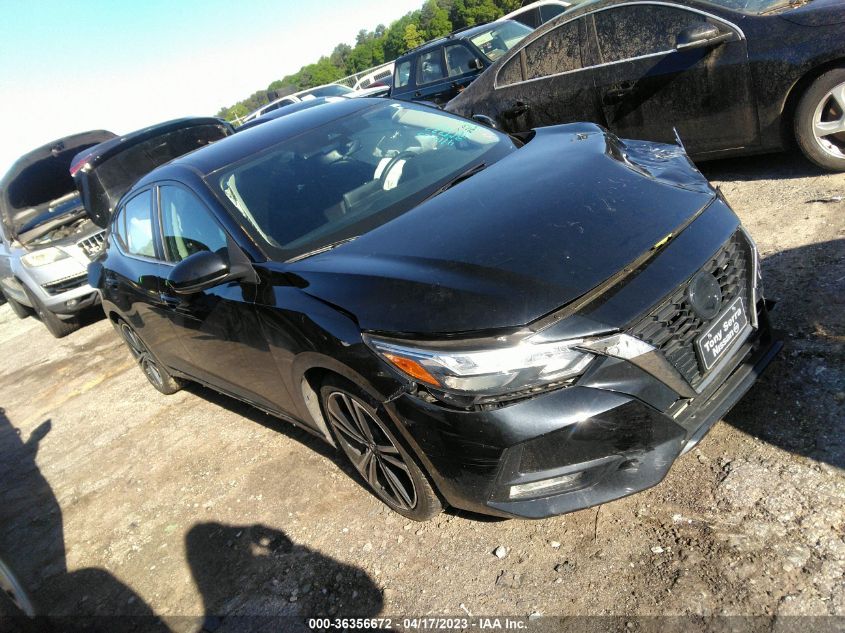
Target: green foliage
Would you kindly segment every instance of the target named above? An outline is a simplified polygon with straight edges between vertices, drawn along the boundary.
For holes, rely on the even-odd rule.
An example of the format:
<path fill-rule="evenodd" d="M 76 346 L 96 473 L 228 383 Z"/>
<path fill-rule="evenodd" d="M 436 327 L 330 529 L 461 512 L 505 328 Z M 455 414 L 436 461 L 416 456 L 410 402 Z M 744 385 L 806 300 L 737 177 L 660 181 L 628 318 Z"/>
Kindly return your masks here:
<path fill-rule="evenodd" d="M 411 23 L 406 26 L 403 38 L 406 49 L 412 49 L 424 43 L 425 39 L 423 35 L 419 30 L 417 25 L 415 23 Z"/>
<path fill-rule="evenodd" d="M 329 56 L 321 57 L 317 62 L 304 66 L 297 72 L 272 82 L 266 90 L 261 90 L 232 106 L 221 108 L 217 115 L 231 120 L 245 115 L 269 102 L 276 94 L 281 95 L 329 83 L 396 58 L 410 49 L 430 40 L 446 35 L 456 29 L 492 21 L 522 5 L 521 0 L 425 0 L 420 10 L 411 12 L 387 26 L 380 24 L 372 32 L 362 28 L 356 36 L 354 47 L 344 43 L 337 44 Z"/>

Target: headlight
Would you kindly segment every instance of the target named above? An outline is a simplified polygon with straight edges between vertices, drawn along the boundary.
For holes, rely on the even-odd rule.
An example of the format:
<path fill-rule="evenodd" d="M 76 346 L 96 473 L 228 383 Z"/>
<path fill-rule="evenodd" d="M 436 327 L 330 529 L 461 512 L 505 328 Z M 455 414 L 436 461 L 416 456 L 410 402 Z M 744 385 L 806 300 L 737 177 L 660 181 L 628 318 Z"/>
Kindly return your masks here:
<path fill-rule="evenodd" d="M 448 394 L 486 399 L 494 399 L 567 381 L 581 374 L 595 355 L 576 349 L 583 339 L 546 342 L 534 336 L 502 338 L 487 341 L 482 344 L 470 342 L 417 343 L 364 335 L 365 343 L 391 365 L 414 380 Z"/>
<path fill-rule="evenodd" d="M 67 254 L 59 249 L 54 247 L 50 247 L 44 249 L 38 250 L 23 256 L 21 260 L 23 264 L 29 267 L 40 267 L 69 257 Z"/>

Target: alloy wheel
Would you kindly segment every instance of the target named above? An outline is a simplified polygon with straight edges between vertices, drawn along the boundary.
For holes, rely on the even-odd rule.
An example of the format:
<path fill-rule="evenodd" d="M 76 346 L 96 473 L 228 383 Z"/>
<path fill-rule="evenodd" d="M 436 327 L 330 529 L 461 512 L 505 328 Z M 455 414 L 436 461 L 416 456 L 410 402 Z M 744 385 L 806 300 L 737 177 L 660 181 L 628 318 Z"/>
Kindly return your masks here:
<path fill-rule="evenodd" d="M 816 108 L 813 119 L 813 132 L 816 142 L 823 151 L 832 156 L 839 159 L 845 158 L 845 81 L 833 87 L 821 100 Z"/>
<path fill-rule="evenodd" d="M 411 510 L 417 505 L 417 493 L 408 467 L 403 456 L 382 424 L 366 405 L 350 394 L 338 390 L 329 394 L 326 400 L 328 417 L 340 445 L 358 471 L 373 489 L 388 505 L 401 510 Z"/>
<path fill-rule="evenodd" d="M 121 332 L 128 346 L 133 357 L 139 365 L 146 376 L 154 385 L 160 388 L 164 387 L 164 379 L 160 370 L 155 360 L 150 354 L 145 345 L 131 327 L 123 323 L 121 326 Z"/>

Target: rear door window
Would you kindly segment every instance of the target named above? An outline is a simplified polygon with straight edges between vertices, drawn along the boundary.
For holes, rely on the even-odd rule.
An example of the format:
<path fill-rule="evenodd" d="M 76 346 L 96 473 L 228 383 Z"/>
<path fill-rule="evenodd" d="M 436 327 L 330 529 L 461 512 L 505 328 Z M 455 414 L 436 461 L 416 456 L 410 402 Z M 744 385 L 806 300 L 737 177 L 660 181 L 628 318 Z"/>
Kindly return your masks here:
<path fill-rule="evenodd" d="M 442 49 L 439 48 L 425 53 L 420 54 L 418 58 L 416 81 L 418 85 L 425 85 L 443 79 L 445 76 L 442 57 Z"/>
<path fill-rule="evenodd" d="M 408 85 L 410 77 L 412 60 L 405 60 L 397 65 L 396 68 L 394 78 L 394 88 L 400 88 L 405 87 Z"/>
<path fill-rule="evenodd" d="M 152 209 L 152 191 L 147 190 L 129 200 L 119 214 L 116 222 L 118 239 L 127 254 L 155 259 L 155 252 Z"/>
<path fill-rule="evenodd" d="M 517 83 L 523 81 L 522 66 L 521 62 L 522 52 L 520 51 L 504 64 L 499 71 L 497 78 L 497 86 L 505 86 Z"/>

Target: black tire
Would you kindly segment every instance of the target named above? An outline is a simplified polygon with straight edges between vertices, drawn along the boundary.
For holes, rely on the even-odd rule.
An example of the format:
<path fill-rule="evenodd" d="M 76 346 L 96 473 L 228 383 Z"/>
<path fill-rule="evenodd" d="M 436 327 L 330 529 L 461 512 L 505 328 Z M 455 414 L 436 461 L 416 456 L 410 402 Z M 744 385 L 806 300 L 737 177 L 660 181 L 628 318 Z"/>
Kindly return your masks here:
<path fill-rule="evenodd" d="M 24 319 L 32 315 L 32 310 L 28 307 L 18 302 L 9 296 L 4 292 L 0 291 L 8 304 L 16 316 L 21 319 Z"/>
<path fill-rule="evenodd" d="M 322 411 L 337 445 L 346 455 L 374 494 L 395 512 L 415 521 L 427 521 L 442 512 L 443 505 L 425 474 L 394 432 L 392 422 L 382 410 L 378 402 L 352 383 L 337 376 L 329 376 L 320 389 Z"/>
<path fill-rule="evenodd" d="M 5 619 L 11 619 L 14 626 L 15 622 L 22 625 L 26 622 L 23 618 L 33 618 L 36 614 L 35 608 L 32 601 L 24 588 L 8 566 L 0 559 L 0 623 Z"/>
<path fill-rule="evenodd" d="M 802 95 L 797 107 L 794 122 L 794 130 L 797 143 L 804 155 L 811 161 L 822 168 L 834 171 L 845 171 L 845 130 L 820 137 L 816 134 L 817 119 L 820 124 L 827 123 L 835 128 L 841 127 L 836 124 L 845 122 L 845 68 L 835 68 L 819 76 Z"/>
<path fill-rule="evenodd" d="M 124 321 L 120 320 L 115 325 L 124 340 L 132 356 L 151 385 L 164 395 L 171 395 L 182 389 L 184 383 L 179 379 L 171 375 L 169 371 L 161 364 L 149 350 L 146 345 L 129 324 Z"/>
<path fill-rule="evenodd" d="M 39 320 L 43 323 L 49 332 L 56 338 L 62 338 L 79 329 L 81 325 L 77 317 L 73 317 L 66 320 L 61 319 L 54 313 L 45 307 L 40 301 L 28 288 L 24 287 L 25 292 L 31 303 L 34 311 Z"/>

